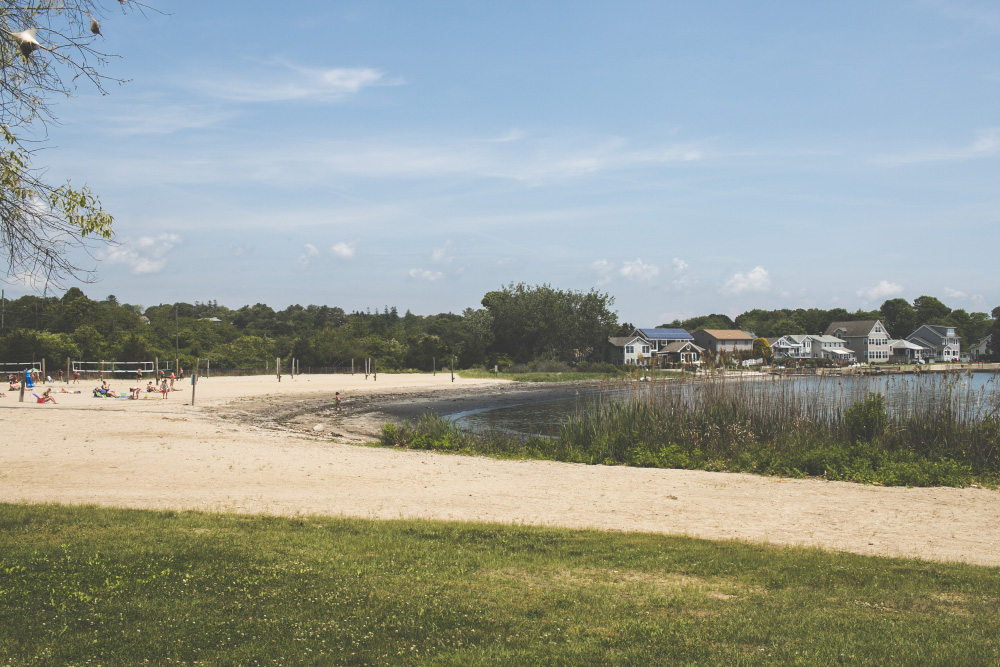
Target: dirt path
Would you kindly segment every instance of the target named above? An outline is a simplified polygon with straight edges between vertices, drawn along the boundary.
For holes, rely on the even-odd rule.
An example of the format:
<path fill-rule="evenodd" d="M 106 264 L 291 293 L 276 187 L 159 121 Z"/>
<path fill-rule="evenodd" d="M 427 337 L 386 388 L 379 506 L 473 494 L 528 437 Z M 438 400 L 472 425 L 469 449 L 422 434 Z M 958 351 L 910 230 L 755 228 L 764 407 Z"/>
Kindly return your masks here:
<path fill-rule="evenodd" d="M 698 537 L 815 546 L 857 553 L 1000 565 L 1000 494 L 997 490 L 937 488 L 924 489 L 882 488 L 835 482 L 766 478 L 749 475 L 532 462 L 514 462 L 365 447 L 330 441 L 329 432 L 355 438 L 380 422 L 364 405 L 383 396 L 442 391 L 504 391 L 503 385 L 487 381 L 450 381 L 441 376 L 381 375 L 377 382 L 358 376 L 304 376 L 278 384 L 273 378 L 211 379 L 198 384 L 196 405 L 190 406 L 190 385 L 165 400 L 101 400 L 86 395 L 60 395 L 58 406 L 20 403 L 10 395 L 0 400 L 0 412 L 8 437 L 0 449 L 0 501 L 206 510 L 289 515 L 308 514 L 501 522 L 689 535 Z M 300 404 L 299 427 L 314 421 L 315 436 L 271 428 L 278 407 L 291 401 Z M 343 413 L 315 409 L 317 399 L 331 399 L 335 390 L 344 396 Z"/>

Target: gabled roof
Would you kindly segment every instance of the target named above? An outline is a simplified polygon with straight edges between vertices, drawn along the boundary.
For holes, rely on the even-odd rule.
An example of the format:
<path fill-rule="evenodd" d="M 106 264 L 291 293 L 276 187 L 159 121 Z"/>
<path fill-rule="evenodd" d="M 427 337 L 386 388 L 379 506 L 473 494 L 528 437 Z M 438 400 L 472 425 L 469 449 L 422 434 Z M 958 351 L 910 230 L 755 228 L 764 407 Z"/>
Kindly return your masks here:
<path fill-rule="evenodd" d="M 823 335 L 821 336 L 809 336 L 812 340 L 817 342 L 824 343 L 842 343 L 846 342 L 841 339 L 831 335 Z"/>
<path fill-rule="evenodd" d="M 844 336 L 849 337 L 867 337 L 874 328 L 876 324 L 880 324 L 880 320 L 862 320 L 860 321 L 843 321 L 831 323 L 825 331 L 825 335 L 832 335 L 835 331 L 840 330 L 844 331 Z"/>
<path fill-rule="evenodd" d="M 718 340 L 755 340 L 752 336 L 746 332 L 739 330 L 727 330 L 705 329 L 702 332 Z"/>
<path fill-rule="evenodd" d="M 670 343 L 660 350 L 660 352 L 680 352 L 686 349 L 693 349 L 700 353 L 704 353 L 704 349 L 689 341 L 675 341 Z"/>
<path fill-rule="evenodd" d="M 608 343 L 616 347 L 622 347 L 628 343 L 633 337 L 608 337 Z"/>
<path fill-rule="evenodd" d="M 683 329 L 671 328 L 639 328 L 635 330 L 648 340 L 693 340 L 693 336 Z"/>

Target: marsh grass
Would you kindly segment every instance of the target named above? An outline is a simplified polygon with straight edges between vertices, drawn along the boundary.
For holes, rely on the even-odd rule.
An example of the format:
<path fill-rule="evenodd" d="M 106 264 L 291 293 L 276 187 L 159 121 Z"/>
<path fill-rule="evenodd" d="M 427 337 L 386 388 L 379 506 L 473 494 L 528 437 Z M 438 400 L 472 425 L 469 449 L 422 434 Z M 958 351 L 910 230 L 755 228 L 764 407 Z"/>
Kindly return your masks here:
<path fill-rule="evenodd" d="M 0 665 L 274 665 L 467 664 L 860 665 L 1000 665 L 997 569 L 935 563 L 650 535 L 418 521 L 375 521 L 320 517 L 285 518 L 42 506 L 0 505 Z"/>
<path fill-rule="evenodd" d="M 870 380 L 820 378 L 811 386 L 783 379 L 717 377 L 698 381 L 604 382 L 595 398 L 562 423 L 551 426 L 551 437 L 529 437 L 497 431 L 465 432 L 443 419 L 428 415 L 415 425 L 387 426 L 380 439 L 384 445 L 598 464 L 751 472 L 794 477 L 811 476 L 885 485 L 929 486 L 934 485 L 964 486 L 975 482 L 995 487 L 1000 481 L 1000 396 L 995 379 L 976 389 L 963 374 L 918 379 L 896 378 Z"/>

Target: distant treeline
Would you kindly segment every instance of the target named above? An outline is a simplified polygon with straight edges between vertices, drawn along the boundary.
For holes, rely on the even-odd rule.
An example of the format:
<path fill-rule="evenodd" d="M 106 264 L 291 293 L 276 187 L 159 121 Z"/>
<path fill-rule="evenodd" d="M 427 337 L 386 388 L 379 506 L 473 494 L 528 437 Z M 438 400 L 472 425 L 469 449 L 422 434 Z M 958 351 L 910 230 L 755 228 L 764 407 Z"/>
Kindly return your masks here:
<path fill-rule="evenodd" d="M 79 288 L 71 288 L 61 297 L 26 296 L 4 302 L 0 330 L 0 361 L 21 363 L 47 359 L 51 365 L 69 358 L 87 361 L 142 361 L 154 359 L 178 359 L 182 367 L 193 368 L 196 359 L 211 360 L 213 368 L 261 368 L 278 358 L 296 358 L 302 369 L 350 366 L 352 359 L 374 358 L 382 370 L 443 368 L 453 360 L 459 368 L 530 363 L 544 359 L 566 363 L 602 361 L 607 337 L 631 333 L 633 324 L 618 321 L 611 295 L 593 290 L 586 292 L 512 283 L 484 295 L 480 308 L 434 315 L 399 314 L 395 307 L 348 313 L 339 307 L 293 305 L 277 312 L 263 303 L 232 310 L 214 301 L 143 306 L 121 303 L 112 295 L 101 301 L 90 300 Z M 894 337 L 904 337 L 924 322 L 956 325 L 965 349 L 998 327 L 999 307 L 991 315 L 950 309 L 935 298 L 923 296 L 910 303 L 902 299 L 887 300 L 879 311 L 851 313 L 843 309 L 753 310 L 732 319 L 724 315 L 709 315 L 666 324 L 692 331 L 699 328 L 744 329 L 761 336 L 822 332 L 833 320 L 882 319 Z"/>

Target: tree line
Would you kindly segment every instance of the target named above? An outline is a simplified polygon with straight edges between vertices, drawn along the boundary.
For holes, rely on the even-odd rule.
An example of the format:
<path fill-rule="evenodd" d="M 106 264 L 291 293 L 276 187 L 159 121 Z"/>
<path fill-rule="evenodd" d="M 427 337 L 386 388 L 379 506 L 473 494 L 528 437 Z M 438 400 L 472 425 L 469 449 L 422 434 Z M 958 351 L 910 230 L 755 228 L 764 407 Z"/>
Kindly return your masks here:
<path fill-rule="evenodd" d="M 618 321 L 613 296 L 593 290 L 586 292 L 510 283 L 484 295 L 480 308 L 422 316 L 388 307 L 348 313 L 341 307 L 318 305 L 292 305 L 277 311 L 262 303 L 231 309 L 215 301 L 142 306 L 119 302 L 113 295 L 99 301 L 88 298 L 79 288 L 70 288 L 60 297 L 25 296 L 3 301 L 0 316 L 0 362 L 32 363 L 44 358 L 58 364 L 68 358 L 85 361 L 146 361 L 155 358 L 177 360 L 182 367 L 193 368 L 196 360 L 210 360 L 213 368 L 261 369 L 278 358 L 295 358 L 303 369 L 343 367 L 367 357 L 375 359 L 380 370 L 430 370 L 454 364 L 461 368 L 552 361 L 568 364 L 605 361 L 607 337 L 629 335 L 634 325 Z M 893 337 L 902 338 L 924 323 L 955 325 L 965 350 L 991 332 L 1000 335 L 1000 307 L 989 314 L 949 308 L 935 297 L 923 296 L 912 301 L 889 299 L 879 310 L 849 312 L 843 309 L 750 310 L 732 319 L 728 315 L 710 314 L 662 325 L 687 329 L 743 329 L 764 337 L 798 333 L 821 333 L 833 320 L 882 319 Z"/>

